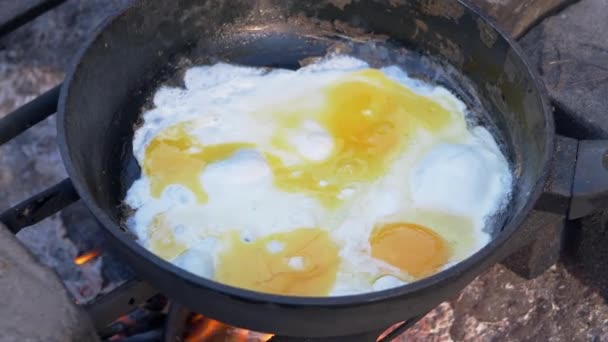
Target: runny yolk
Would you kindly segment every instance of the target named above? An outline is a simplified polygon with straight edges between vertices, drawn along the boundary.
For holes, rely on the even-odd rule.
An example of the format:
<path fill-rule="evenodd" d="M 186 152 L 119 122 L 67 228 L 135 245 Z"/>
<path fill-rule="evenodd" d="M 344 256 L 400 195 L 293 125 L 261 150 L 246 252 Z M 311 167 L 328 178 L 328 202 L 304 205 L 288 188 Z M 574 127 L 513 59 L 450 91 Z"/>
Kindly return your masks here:
<path fill-rule="evenodd" d="M 215 275 L 215 279 L 220 282 L 261 292 L 284 295 L 307 296 L 327 296 L 336 280 L 336 275 L 339 263 L 338 247 L 331 239 L 326 230 L 303 228 L 294 231 L 273 234 L 250 243 L 242 242 L 236 233 L 231 236 L 228 249 L 219 254 L 219 260 Z"/>
<path fill-rule="evenodd" d="M 145 173 L 150 179 L 152 196 L 159 198 L 166 186 L 177 184 L 186 187 L 194 193 L 199 203 L 205 203 L 208 199 L 199 178 L 205 166 L 213 162 L 220 161 L 228 158 L 240 149 L 252 146 L 252 144 L 242 143 L 230 143 L 204 146 L 189 135 L 185 128 L 192 122 L 182 122 L 171 127 L 156 136 L 147 146 L 143 168 Z"/>
<path fill-rule="evenodd" d="M 337 195 L 344 189 L 355 182 L 370 181 L 384 174 L 400 151 L 407 146 L 408 141 L 422 128 L 433 134 L 448 126 L 453 119 L 452 113 L 433 100 L 416 94 L 407 88 L 385 76 L 380 70 L 366 69 L 346 75 L 322 90 L 325 99 L 316 112 L 312 110 L 298 110 L 297 106 L 290 103 L 275 106 L 274 111 L 283 128 L 274 136 L 272 141 L 276 148 L 292 152 L 295 148 L 290 145 L 287 138 L 289 129 L 295 129 L 306 120 L 314 119 L 327 130 L 334 140 L 334 147 L 329 157 L 321 162 L 310 161 L 288 166 L 284 165 L 278 157 L 267 153 L 266 157 L 273 171 L 275 184 L 285 191 L 303 193 L 316 197 L 322 204 L 331 207 L 341 203 Z"/>
<path fill-rule="evenodd" d="M 450 253 L 448 245 L 437 233 L 426 227 L 410 223 L 390 223 L 375 228 L 370 238 L 371 249 L 373 257 L 394 266 L 416 278 L 424 277 L 435 273 L 439 268 L 447 263 Z"/>
<path fill-rule="evenodd" d="M 166 222 L 162 214 L 158 214 L 154 218 L 148 229 L 148 233 L 149 249 L 155 254 L 166 260 L 171 260 L 178 256 L 185 251 L 186 251 L 187 247 L 184 243 L 178 241 L 169 225 Z"/>

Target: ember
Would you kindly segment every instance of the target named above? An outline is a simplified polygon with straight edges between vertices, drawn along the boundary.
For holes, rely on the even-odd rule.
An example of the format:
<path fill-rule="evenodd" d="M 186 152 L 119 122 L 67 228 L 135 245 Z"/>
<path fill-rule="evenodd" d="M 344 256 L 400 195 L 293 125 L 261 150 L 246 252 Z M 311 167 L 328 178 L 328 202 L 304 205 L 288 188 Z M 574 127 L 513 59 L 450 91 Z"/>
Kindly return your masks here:
<path fill-rule="evenodd" d="M 185 342 L 265 342 L 270 340 L 274 336 L 271 334 L 259 333 L 226 325 L 218 321 L 207 318 L 199 314 L 194 314 L 188 320 L 188 327 L 185 334 L 184 339 Z"/>
<path fill-rule="evenodd" d="M 88 251 L 74 258 L 74 263 L 77 265 L 83 265 L 89 262 L 94 259 L 102 253 L 98 250 L 95 249 Z"/>

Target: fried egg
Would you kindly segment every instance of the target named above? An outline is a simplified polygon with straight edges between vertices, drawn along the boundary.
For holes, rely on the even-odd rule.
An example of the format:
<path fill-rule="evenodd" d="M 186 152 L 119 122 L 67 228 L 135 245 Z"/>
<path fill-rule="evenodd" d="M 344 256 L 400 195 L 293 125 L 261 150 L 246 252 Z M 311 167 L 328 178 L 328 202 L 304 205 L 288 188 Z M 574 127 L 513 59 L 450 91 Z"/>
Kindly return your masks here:
<path fill-rule="evenodd" d="M 142 122 L 133 135 L 133 153 L 143 172 L 128 191 L 124 202 L 134 210 L 126 223 L 142 245 L 162 258 L 193 273 L 229 285 L 267 293 L 298 296 L 337 296 L 375 291 L 398 286 L 432 275 L 470 256 L 489 242 L 488 218 L 499 211 L 510 195 L 512 180 L 509 164 L 492 135 L 484 127 L 467 125 L 467 106 L 448 90 L 411 78 L 396 65 L 377 69 L 353 57 L 338 54 L 296 70 L 258 68 L 220 63 L 190 68 L 184 75 L 185 88 L 161 87 L 153 97 L 153 108 L 142 113 Z"/>

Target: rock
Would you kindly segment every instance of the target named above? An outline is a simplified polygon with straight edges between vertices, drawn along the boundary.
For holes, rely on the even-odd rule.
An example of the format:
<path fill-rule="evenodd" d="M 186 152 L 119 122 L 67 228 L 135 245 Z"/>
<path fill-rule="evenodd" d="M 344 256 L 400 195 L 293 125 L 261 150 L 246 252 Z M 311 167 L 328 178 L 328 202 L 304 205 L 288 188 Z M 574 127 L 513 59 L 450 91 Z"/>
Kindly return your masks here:
<path fill-rule="evenodd" d="M 454 320 L 451 326 L 451 338 L 457 341 L 608 341 L 608 311 L 603 298 L 565 269 L 561 264 L 551 268 L 541 276 L 533 280 L 527 280 L 520 278 L 501 266 L 495 266 L 468 286 L 451 304 L 454 309 Z"/>
<path fill-rule="evenodd" d="M 510 33 L 513 37 L 518 38 L 530 28 L 548 15 L 557 11 L 561 8 L 576 1 L 577 0 L 471 0 L 469 1 L 481 8 L 498 22 L 506 32 Z"/>
<path fill-rule="evenodd" d="M 32 341 L 37 342 L 98 341 L 98 338 L 88 317 L 85 312 L 74 304 L 56 274 L 50 269 L 39 262 L 4 226 L 0 225 L 0 308 L 0 340 L 4 342 Z"/>
<path fill-rule="evenodd" d="M 541 275 L 552 266 L 558 262 L 562 251 L 563 237 L 566 225 L 566 221 L 564 216 L 540 211 L 532 211 L 525 220 L 520 229 L 524 230 L 534 237 L 532 241 L 528 243 L 516 252 L 503 261 L 502 264 L 521 277 L 528 279 L 532 279 Z"/>
<path fill-rule="evenodd" d="M 543 78 L 552 101 L 556 107 L 556 121 L 558 132 L 576 138 L 608 138 L 608 121 L 606 117 L 608 111 L 608 51 L 608 0 L 584 0 L 569 7 L 558 14 L 545 20 L 536 28 L 521 39 L 522 45 Z"/>
<path fill-rule="evenodd" d="M 608 210 L 579 220 L 577 229 L 571 231 L 567 238 L 572 241 L 577 241 L 566 251 L 568 257 L 563 259 L 565 267 L 583 283 L 607 300 L 608 298 Z"/>

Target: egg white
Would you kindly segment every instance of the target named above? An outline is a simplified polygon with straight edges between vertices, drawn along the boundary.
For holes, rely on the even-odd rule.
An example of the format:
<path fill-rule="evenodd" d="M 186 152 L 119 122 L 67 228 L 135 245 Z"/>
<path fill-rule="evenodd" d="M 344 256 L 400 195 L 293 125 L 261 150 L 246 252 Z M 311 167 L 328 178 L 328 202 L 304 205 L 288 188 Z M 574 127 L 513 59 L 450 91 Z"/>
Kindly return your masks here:
<path fill-rule="evenodd" d="M 491 238 L 484 229 L 487 217 L 499 210 L 509 196 L 512 180 L 508 163 L 491 134 L 483 127 L 466 128 L 466 106 L 448 90 L 413 79 L 395 65 L 380 69 L 389 77 L 418 94 L 432 99 L 462 120 L 434 136 L 420 131 L 412 146 L 395 160 L 385 175 L 372 182 L 357 184 L 345 189 L 338 195 L 344 202 L 337 210 L 329 210 L 305 194 L 289 193 L 275 187 L 270 168 L 263 155 L 254 149 L 243 149 L 226 159 L 209 165 L 198 177 L 209 197 L 208 203 L 199 204 L 190 190 L 177 184 L 167 187 L 158 199 L 151 196 L 150 181 L 144 173 L 129 189 L 124 202 L 136 211 L 128 221 L 128 225 L 143 246 L 149 247 L 148 228 L 155 216 L 163 212 L 177 240 L 188 246 L 186 251 L 171 262 L 202 277 L 213 278 L 218 255 L 222 250 L 221 236 L 229 229 L 238 229 L 243 240 L 250 241 L 274 233 L 290 231 L 303 227 L 324 227 L 340 248 L 341 263 L 331 295 L 343 295 L 373 291 L 401 285 L 414 279 L 394 276 L 402 273 L 394 267 L 370 256 L 369 236 L 376 224 L 396 219 L 432 225 L 434 219 L 422 213 L 436 211 L 469 218 L 473 223 L 471 231 L 463 232 L 437 229 L 439 234 L 453 241 L 454 252 L 449 264 L 463 260 L 484 246 Z M 332 135 L 312 120 L 290 131 L 289 138 L 298 153 L 287 153 L 273 149 L 271 139 L 279 124 L 270 116 L 251 115 L 252 111 L 259 111 L 273 106 L 279 97 L 285 101 L 307 94 L 307 102 L 297 104 L 300 109 L 317 106 L 314 94 L 323 86 L 352 71 L 368 68 L 367 63 L 348 56 L 333 56 L 295 71 L 246 67 L 222 63 L 191 68 L 184 73 L 185 89 L 162 87 L 154 96 L 154 108 L 143 113 L 143 124 L 134 132 L 133 153 L 139 164 L 143 166 L 146 148 L 152 139 L 165 129 L 177 123 L 191 121 L 188 132 L 203 144 L 217 144 L 246 141 L 277 154 L 287 166 L 302 159 L 317 161 L 327 157 L 334 146 Z M 293 260 L 294 269 L 300 261 Z M 324 100 L 319 93 L 318 101 Z"/>

